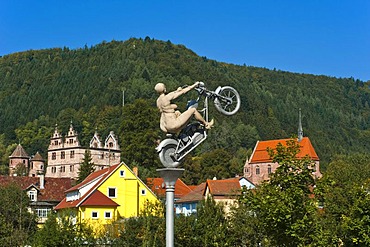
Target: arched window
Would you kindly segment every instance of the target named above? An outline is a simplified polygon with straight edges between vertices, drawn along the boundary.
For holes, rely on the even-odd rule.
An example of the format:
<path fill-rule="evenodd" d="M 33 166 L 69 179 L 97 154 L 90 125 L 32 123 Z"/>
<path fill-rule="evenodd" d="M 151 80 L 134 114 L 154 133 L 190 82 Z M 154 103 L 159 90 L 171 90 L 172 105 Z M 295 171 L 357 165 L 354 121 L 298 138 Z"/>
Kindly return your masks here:
<path fill-rule="evenodd" d="M 260 173 L 260 167 L 258 166 L 256 166 L 256 174 L 259 175 Z"/>

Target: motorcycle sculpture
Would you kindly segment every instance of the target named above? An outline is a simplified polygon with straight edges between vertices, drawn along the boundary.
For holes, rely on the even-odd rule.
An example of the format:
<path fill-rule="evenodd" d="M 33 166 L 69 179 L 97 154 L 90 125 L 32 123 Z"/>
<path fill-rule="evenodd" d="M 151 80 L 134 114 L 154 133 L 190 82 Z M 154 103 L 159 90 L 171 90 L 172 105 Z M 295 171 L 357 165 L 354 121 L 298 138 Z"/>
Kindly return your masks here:
<path fill-rule="evenodd" d="M 207 137 L 207 130 L 204 125 L 198 122 L 187 124 L 180 132 L 179 134 L 172 133 L 168 133 L 166 138 L 156 147 L 156 151 L 158 152 L 161 163 L 168 168 L 174 168 L 180 165 L 184 159 L 184 157 L 202 143 Z M 209 100 L 213 101 L 216 109 L 221 113 L 229 116 L 234 114 L 239 110 L 241 101 L 239 93 L 232 87 L 228 86 L 219 87 L 214 91 L 208 90 L 202 81 L 198 86 L 194 88 L 198 93 L 197 99 L 189 101 L 187 107 L 194 107 L 198 108 L 199 103 L 203 103 L 203 108 L 198 111 L 202 114 L 204 119 L 208 122 L 208 102 Z"/>

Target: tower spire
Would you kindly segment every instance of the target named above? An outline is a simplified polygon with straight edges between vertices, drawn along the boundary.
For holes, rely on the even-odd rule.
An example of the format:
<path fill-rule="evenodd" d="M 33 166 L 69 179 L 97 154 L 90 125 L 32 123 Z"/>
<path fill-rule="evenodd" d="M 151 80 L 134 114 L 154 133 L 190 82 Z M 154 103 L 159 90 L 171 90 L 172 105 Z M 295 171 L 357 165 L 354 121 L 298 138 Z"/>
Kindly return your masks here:
<path fill-rule="evenodd" d="M 298 142 L 300 142 L 303 138 L 303 130 L 302 125 L 301 112 L 301 108 L 299 108 L 299 118 L 298 133 Z"/>

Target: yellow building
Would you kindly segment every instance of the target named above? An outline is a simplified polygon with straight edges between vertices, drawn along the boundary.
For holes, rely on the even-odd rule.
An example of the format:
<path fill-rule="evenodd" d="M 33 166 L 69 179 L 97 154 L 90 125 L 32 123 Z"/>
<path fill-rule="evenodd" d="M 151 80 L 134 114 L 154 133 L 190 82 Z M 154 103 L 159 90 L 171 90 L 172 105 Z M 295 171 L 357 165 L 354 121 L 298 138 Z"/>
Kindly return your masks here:
<path fill-rule="evenodd" d="M 143 183 L 133 171 L 122 162 L 122 163 L 97 171 L 89 175 L 84 181 L 77 185 L 66 191 L 66 196 L 55 208 L 55 210 L 64 210 L 68 209 L 74 211 L 75 222 L 86 222 L 92 225 L 105 225 L 121 218 L 125 218 L 138 216 L 140 212 L 143 208 L 146 202 L 156 203 L 158 200 L 154 193 Z"/>

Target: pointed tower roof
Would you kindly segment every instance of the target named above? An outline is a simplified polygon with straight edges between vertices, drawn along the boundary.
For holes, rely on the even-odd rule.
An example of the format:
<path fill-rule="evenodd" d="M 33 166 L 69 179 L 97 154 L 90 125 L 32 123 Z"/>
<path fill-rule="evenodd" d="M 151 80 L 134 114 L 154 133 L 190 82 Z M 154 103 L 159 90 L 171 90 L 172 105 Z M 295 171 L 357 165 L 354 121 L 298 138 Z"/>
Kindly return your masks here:
<path fill-rule="evenodd" d="M 38 153 L 40 152 L 37 152 L 31 160 L 32 161 L 44 161 L 43 157 Z"/>
<path fill-rule="evenodd" d="M 16 148 L 13 152 L 9 157 L 12 158 L 18 157 L 25 158 L 29 158 L 29 156 L 22 146 L 20 145 L 22 144 L 18 144 Z"/>
<path fill-rule="evenodd" d="M 301 109 L 299 109 L 299 118 L 298 133 L 298 142 L 301 142 L 303 138 L 303 131 L 301 117 Z"/>

